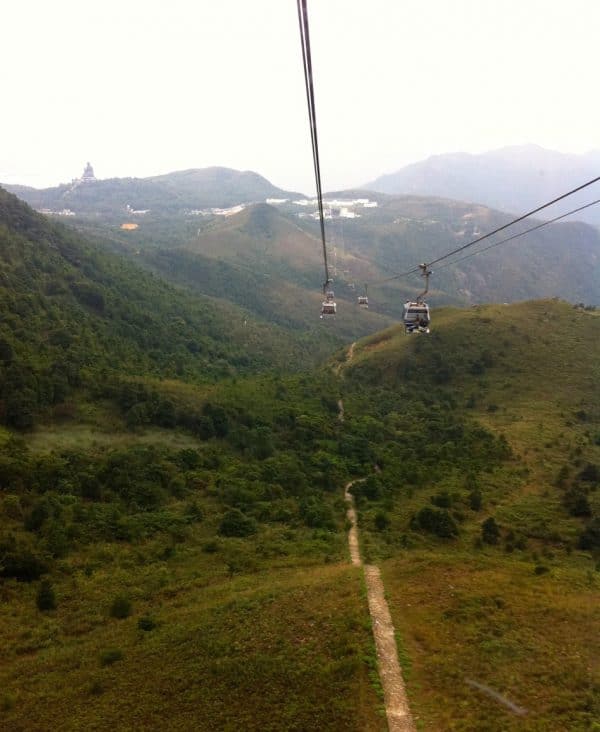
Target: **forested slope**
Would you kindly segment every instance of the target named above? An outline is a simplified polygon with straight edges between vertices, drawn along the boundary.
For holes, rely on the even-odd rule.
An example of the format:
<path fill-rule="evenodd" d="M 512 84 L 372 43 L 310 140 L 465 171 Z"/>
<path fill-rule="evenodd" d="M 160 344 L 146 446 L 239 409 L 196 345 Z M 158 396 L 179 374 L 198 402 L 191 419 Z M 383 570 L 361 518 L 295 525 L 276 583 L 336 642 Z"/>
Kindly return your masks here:
<path fill-rule="evenodd" d="M 81 235 L 34 212 L 12 195 L 0 190 L 0 314 L 2 418 L 7 425 L 28 426 L 36 413 L 63 402 L 74 388 L 106 384 L 107 375 L 171 378 L 208 382 L 217 378 L 311 361 L 310 345 L 272 326 L 264 325 L 228 303 L 218 303 L 208 298 L 187 295 L 117 256 L 87 242 Z"/>

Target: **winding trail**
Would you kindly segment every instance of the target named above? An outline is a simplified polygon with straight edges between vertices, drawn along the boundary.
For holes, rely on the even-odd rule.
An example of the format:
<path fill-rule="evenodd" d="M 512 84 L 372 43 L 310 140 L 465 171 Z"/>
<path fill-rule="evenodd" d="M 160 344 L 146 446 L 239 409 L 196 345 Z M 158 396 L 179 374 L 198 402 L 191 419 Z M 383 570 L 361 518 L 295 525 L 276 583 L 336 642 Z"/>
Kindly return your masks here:
<path fill-rule="evenodd" d="M 379 568 L 373 565 L 364 565 L 364 572 L 370 616 L 371 616 L 378 661 L 378 670 L 384 694 L 384 700 L 389 732 L 415 732 L 416 730 L 410 711 L 398 658 L 394 629 L 386 599 Z M 344 495 L 347 505 L 347 516 L 351 525 L 348 537 L 351 561 L 354 566 L 362 566 L 359 546 L 356 513 L 354 502 L 350 489 L 354 483 L 362 481 L 358 480 L 346 484 Z"/>

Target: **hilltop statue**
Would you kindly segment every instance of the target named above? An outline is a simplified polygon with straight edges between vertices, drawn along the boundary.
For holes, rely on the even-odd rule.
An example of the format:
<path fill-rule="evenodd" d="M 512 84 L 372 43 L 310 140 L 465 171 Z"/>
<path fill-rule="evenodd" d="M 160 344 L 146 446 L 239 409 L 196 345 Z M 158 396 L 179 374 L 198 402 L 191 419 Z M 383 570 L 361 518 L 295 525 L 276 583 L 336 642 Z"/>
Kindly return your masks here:
<path fill-rule="evenodd" d="M 83 174 L 81 178 L 81 182 L 87 182 L 96 181 L 96 177 L 95 177 L 93 169 L 89 161 L 84 168 Z"/>

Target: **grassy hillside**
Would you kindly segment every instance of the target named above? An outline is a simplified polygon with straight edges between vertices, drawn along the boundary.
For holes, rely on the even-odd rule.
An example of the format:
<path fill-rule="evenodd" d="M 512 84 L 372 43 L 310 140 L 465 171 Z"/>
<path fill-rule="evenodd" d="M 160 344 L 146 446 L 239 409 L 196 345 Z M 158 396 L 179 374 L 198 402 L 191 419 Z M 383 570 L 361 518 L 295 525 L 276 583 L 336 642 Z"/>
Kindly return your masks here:
<path fill-rule="evenodd" d="M 305 231 L 290 217 L 282 214 L 273 207 L 265 204 L 251 207 L 235 216 L 215 221 L 199 230 L 196 235 L 180 242 L 178 246 L 144 247 L 144 235 L 139 233 L 139 260 L 163 276 L 194 291 L 230 300 L 254 313 L 260 318 L 307 334 L 317 343 L 330 343 L 330 351 L 341 343 L 389 325 L 392 317 L 375 309 L 365 312 L 357 308 L 357 292 L 344 277 L 336 278 L 334 285 L 340 313 L 333 324 L 319 321 L 322 292 L 323 267 L 320 241 L 315 234 Z M 329 354 L 322 351 L 324 358 Z"/>
<path fill-rule="evenodd" d="M 588 729 L 597 715 L 598 478 L 600 422 L 597 362 L 599 317 L 557 301 L 436 312 L 430 337 L 409 336 L 393 328 L 360 341 L 338 379 L 330 369 L 293 377 L 256 376 L 213 384 L 187 384 L 179 380 L 109 381 L 95 394 L 74 392 L 75 411 L 46 420 L 20 438 L 5 430 L 0 448 L 0 546 L 3 719 L 13 729 L 47 729 L 62 720 L 63 728 L 168 725 L 174 729 L 381 729 L 380 703 L 365 599 L 358 574 L 348 567 L 342 487 L 352 476 L 368 478 L 355 486 L 364 554 L 381 563 L 390 607 L 399 634 L 412 709 L 425 729 Z M 520 717 L 469 683 L 488 686 L 528 712 Z M 344 397 L 345 421 L 338 420 L 336 402 Z M 341 349 L 333 363 L 344 364 Z"/>
<path fill-rule="evenodd" d="M 600 317 L 555 300 L 435 312 L 431 336 L 413 338 L 394 328 L 357 343 L 353 362 L 345 368 L 345 410 L 349 422 L 371 415 L 370 433 L 380 435 L 373 455 L 381 471 L 355 487 L 366 554 L 381 561 L 392 613 L 404 651 L 410 660 L 409 695 L 425 729 L 548 730 L 591 730 L 600 710 L 599 650 L 600 484 Z M 485 685 L 528 712 L 522 717 L 470 683 Z"/>
<path fill-rule="evenodd" d="M 154 396 L 134 383 L 114 400 L 84 398 L 76 393 L 76 411 L 19 437 L 5 431 L 0 449 L 0 572 L 2 657 L 0 715 L 10 729 L 32 729 L 130 726 L 208 729 L 381 729 L 373 647 L 360 575 L 347 565 L 343 500 L 337 489 L 349 476 L 345 459 L 337 450 L 336 388 L 331 379 L 257 377 L 208 387 L 157 381 Z M 153 399 L 168 397 L 174 409 L 159 428 L 145 423 Z"/>

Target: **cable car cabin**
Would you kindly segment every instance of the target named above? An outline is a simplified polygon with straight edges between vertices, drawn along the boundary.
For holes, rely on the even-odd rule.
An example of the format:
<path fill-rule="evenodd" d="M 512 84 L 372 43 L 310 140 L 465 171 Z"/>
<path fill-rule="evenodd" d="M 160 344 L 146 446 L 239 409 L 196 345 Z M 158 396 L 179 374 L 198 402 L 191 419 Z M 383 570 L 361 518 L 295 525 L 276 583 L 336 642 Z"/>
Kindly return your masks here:
<path fill-rule="evenodd" d="M 327 300 L 322 303 L 321 316 L 319 317 L 323 318 L 325 316 L 336 316 L 336 303 L 332 301 Z"/>
<path fill-rule="evenodd" d="M 409 301 L 404 304 L 403 315 L 403 320 L 405 327 L 405 332 L 408 334 L 415 332 L 429 333 L 430 316 L 428 304 L 424 302 L 415 302 Z"/>
<path fill-rule="evenodd" d="M 326 292 L 326 302 L 331 303 L 333 303 L 335 299 L 334 292 L 330 290 Z"/>
<path fill-rule="evenodd" d="M 368 308 L 368 297 L 366 296 L 359 296 L 358 299 L 358 305 L 363 308 Z"/>

